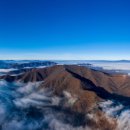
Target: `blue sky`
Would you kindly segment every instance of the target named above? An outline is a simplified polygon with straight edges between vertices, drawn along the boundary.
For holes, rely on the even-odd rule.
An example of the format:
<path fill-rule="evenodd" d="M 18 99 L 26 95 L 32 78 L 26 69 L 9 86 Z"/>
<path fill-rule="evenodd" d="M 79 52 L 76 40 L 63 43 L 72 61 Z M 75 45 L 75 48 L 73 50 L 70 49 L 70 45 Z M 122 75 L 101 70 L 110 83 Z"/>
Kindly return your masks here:
<path fill-rule="evenodd" d="M 128 0 L 0 0 L 0 59 L 75 59 L 80 60 L 87 59 L 91 60 L 96 59 L 112 59 L 110 60 L 119 59 L 130 59 L 130 1 Z"/>

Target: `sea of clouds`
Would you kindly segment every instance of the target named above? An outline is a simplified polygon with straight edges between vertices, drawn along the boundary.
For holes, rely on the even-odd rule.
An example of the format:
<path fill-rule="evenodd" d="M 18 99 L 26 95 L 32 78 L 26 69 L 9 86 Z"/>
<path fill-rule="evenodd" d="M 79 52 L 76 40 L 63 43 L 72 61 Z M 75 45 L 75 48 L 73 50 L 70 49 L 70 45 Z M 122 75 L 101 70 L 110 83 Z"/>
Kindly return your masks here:
<path fill-rule="evenodd" d="M 100 103 L 100 105 L 102 109 L 102 110 L 105 114 L 107 118 L 110 118 L 111 117 L 116 119 L 117 125 L 116 130 L 130 130 L 130 106 L 125 106 L 121 104 L 118 102 L 113 101 L 110 100 Z"/>
<path fill-rule="evenodd" d="M 117 72 L 126 73 L 129 75 L 130 75 L 130 62 L 116 61 L 102 61 L 98 60 L 100 61 L 96 60 L 97 61 L 91 60 L 70 60 L 68 61 L 57 61 L 57 63 L 63 65 L 63 64 L 72 65 L 78 65 L 76 64 L 80 65 L 81 64 L 83 66 L 89 66 L 86 64 L 91 64 L 91 66 L 93 69 L 97 69 L 100 70 L 101 68 L 105 70 L 113 70 Z"/>
<path fill-rule="evenodd" d="M 7 82 L 4 80 L 0 80 L 0 129 L 3 130 L 57 130 L 94 130 L 87 124 L 87 120 L 90 118 L 94 120 L 98 120 L 98 116 L 97 118 L 93 113 L 90 114 L 86 113 L 86 115 L 79 115 L 76 113 L 70 113 L 67 108 L 71 107 L 73 104 L 77 99 L 76 95 L 71 95 L 68 91 L 64 91 L 62 96 L 60 97 L 54 96 L 51 90 L 47 89 L 39 89 L 39 87 L 42 83 L 43 82 L 30 83 L 32 82 L 26 83 L 15 82 L 11 83 Z M 126 107 L 119 103 L 116 103 L 113 101 L 108 100 L 100 103 L 99 104 L 107 119 L 110 120 L 112 118 L 116 119 L 117 123 L 117 127 L 116 130 L 129 130 L 130 128 L 130 111 L 129 107 Z M 67 109 L 63 109 L 63 104 L 64 106 Z M 85 119 L 85 124 L 83 123 L 84 121 Z"/>
<path fill-rule="evenodd" d="M 65 101 L 66 103 L 66 108 L 77 99 L 73 98 L 70 93 L 66 92 L 64 92 L 62 97 L 59 97 L 53 96 L 51 91 L 46 89 L 43 89 L 39 91 L 38 89 L 39 85 L 43 82 L 30 83 L 32 82 L 28 83 L 27 84 L 18 82 L 10 83 L 3 80 L 1 80 L 0 83 L 0 129 L 3 130 L 54 130 L 85 130 L 85 129 L 89 130 L 88 126 L 82 127 L 82 124 L 79 123 L 79 125 L 74 124 L 78 118 L 75 117 L 75 115 L 70 115 L 68 111 L 64 110 L 62 110 L 62 106 Z"/>

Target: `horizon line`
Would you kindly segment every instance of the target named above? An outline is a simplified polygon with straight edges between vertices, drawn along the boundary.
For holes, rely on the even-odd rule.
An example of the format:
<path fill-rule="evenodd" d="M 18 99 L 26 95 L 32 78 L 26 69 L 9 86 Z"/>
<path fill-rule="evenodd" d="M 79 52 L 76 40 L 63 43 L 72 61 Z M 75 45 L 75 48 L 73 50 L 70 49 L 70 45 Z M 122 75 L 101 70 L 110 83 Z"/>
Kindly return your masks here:
<path fill-rule="evenodd" d="M 24 61 L 28 60 L 32 61 L 33 60 L 46 61 L 52 61 L 50 60 L 57 61 L 130 61 L 130 59 L 121 59 L 119 60 L 117 59 L 118 60 L 108 59 L 109 60 L 105 59 L 106 60 L 100 59 L 91 59 L 93 60 L 85 59 L 80 59 L 82 60 L 78 59 L 0 59 L 2 61 L 6 61 L 4 60 L 8 61 L 12 61 L 10 60 L 14 61 L 21 60 L 21 61 L 26 60 Z"/>

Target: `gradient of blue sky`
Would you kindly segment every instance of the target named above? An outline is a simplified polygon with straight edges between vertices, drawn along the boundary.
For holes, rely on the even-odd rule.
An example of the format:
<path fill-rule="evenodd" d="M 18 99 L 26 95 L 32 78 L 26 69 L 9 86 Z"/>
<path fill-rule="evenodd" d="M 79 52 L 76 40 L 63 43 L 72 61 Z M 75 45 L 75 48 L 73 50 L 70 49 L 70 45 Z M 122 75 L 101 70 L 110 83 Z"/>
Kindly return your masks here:
<path fill-rule="evenodd" d="M 18 58 L 23 59 L 86 59 L 130 59 L 130 0 L 0 0 L 0 59 Z"/>

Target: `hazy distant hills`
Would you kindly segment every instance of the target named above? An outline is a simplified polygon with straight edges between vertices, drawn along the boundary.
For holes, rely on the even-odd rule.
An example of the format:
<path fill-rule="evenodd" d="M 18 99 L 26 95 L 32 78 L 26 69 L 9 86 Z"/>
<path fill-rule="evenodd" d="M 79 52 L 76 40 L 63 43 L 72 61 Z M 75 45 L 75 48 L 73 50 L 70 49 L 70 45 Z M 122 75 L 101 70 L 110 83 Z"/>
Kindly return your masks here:
<path fill-rule="evenodd" d="M 8 69 L 12 68 L 17 69 L 29 68 L 33 68 L 41 66 L 47 66 L 56 65 L 56 63 L 51 61 L 37 61 L 39 60 L 34 61 L 36 60 L 32 61 L 34 60 L 30 61 L 26 60 L 22 61 L 18 61 L 8 60 L 1 60 L 0 63 L 0 69 Z"/>

